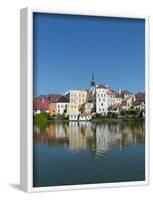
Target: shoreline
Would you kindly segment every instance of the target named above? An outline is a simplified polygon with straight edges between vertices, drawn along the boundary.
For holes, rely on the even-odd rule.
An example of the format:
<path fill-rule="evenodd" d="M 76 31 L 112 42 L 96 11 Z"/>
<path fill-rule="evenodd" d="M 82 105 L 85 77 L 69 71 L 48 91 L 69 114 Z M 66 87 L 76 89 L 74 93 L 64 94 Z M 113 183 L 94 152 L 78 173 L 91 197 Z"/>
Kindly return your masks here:
<path fill-rule="evenodd" d="M 50 119 L 46 122 L 50 123 L 55 122 L 55 123 L 60 122 L 120 122 L 129 121 L 133 122 L 136 121 L 145 121 L 145 118 L 126 118 L 112 119 L 107 118 L 105 119 L 99 119 L 85 120 L 76 120 L 62 119 Z"/>

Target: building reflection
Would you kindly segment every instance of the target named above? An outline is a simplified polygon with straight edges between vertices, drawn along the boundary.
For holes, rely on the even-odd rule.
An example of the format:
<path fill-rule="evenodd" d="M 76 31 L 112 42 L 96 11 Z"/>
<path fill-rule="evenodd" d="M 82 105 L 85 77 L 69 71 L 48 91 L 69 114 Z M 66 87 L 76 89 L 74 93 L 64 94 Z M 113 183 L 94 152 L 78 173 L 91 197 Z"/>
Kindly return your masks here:
<path fill-rule="evenodd" d="M 104 156 L 107 152 L 111 150 L 112 146 L 117 146 L 122 150 L 131 144 L 144 143 L 145 139 L 144 127 L 144 123 L 101 123 L 81 122 L 70 122 L 66 123 L 53 123 L 48 125 L 45 129 L 41 130 L 38 126 L 34 126 L 34 143 L 46 143 L 51 147 L 58 144 L 66 146 L 69 150 L 73 152 L 78 151 L 89 150 L 93 156 Z"/>

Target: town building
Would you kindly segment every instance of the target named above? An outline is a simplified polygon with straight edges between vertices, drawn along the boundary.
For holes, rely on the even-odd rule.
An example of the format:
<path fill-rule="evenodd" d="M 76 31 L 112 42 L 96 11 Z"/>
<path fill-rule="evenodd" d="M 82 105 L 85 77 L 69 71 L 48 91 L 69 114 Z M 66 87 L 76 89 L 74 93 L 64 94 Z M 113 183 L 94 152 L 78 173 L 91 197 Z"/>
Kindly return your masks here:
<path fill-rule="evenodd" d="M 113 100 L 115 100 L 114 104 L 121 104 L 123 99 L 121 93 L 115 92 L 115 99 Z"/>
<path fill-rule="evenodd" d="M 133 104 L 135 101 L 136 100 L 135 95 L 131 95 L 129 96 L 124 100 L 122 101 L 121 105 L 121 109 L 124 110 L 128 110 L 132 108 L 133 106 Z"/>
<path fill-rule="evenodd" d="M 67 99 L 63 96 L 61 97 L 57 100 L 56 107 L 56 113 L 59 115 L 63 115 L 63 114 L 67 115 L 67 109 L 69 105 L 69 103 Z"/>
<path fill-rule="evenodd" d="M 49 113 L 48 104 L 49 104 L 48 97 L 45 95 L 41 95 L 37 97 L 34 97 L 33 102 L 33 113 L 34 115 L 39 114 L 42 112 L 44 112 Z"/>
<path fill-rule="evenodd" d="M 107 98 L 107 103 L 108 101 L 107 106 L 108 108 L 114 104 L 115 104 L 115 95 L 113 91 L 109 90 L 107 92 L 106 90 Z"/>
<path fill-rule="evenodd" d="M 50 116 L 55 115 L 63 115 L 63 114 L 67 115 L 67 110 L 68 104 L 69 104 L 67 99 L 63 96 L 61 95 L 53 94 L 49 96 L 49 106 L 48 104 Z"/>
<path fill-rule="evenodd" d="M 65 93 L 65 97 L 68 99 L 69 103 L 67 110 L 68 115 L 75 114 L 79 114 L 79 113 L 81 110 L 81 106 L 85 103 L 87 102 L 87 92 L 86 90 L 82 90 L 77 89 L 73 90 L 70 90 Z"/>
<path fill-rule="evenodd" d="M 41 95 L 37 97 L 34 97 L 33 102 L 33 109 L 34 115 L 38 114 L 42 112 L 46 112 L 50 114 L 50 116 L 56 116 L 60 115 L 69 116 L 69 121 L 77 121 L 90 120 L 93 115 L 97 114 L 106 115 L 110 112 L 114 113 L 118 113 L 122 110 L 136 109 L 145 110 L 145 92 L 140 92 L 134 95 L 127 90 L 123 90 L 119 89 L 115 91 L 108 88 L 108 86 L 100 84 L 101 85 L 96 85 L 94 73 L 92 75 L 90 83 L 90 87 L 87 89 L 71 89 L 66 92 L 64 96 L 61 94 L 57 94 Z"/>
<path fill-rule="evenodd" d="M 107 115 L 108 111 L 108 96 L 107 94 L 108 90 L 107 86 L 103 85 L 97 85 L 96 88 L 96 113 L 104 115 Z"/>
<path fill-rule="evenodd" d="M 145 109 L 145 105 L 143 101 L 135 101 L 133 104 L 133 108 L 136 109 L 140 110 L 140 111 Z"/>
<path fill-rule="evenodd" d="M 49 102 L 48 107 L 50 116 L 58 115 L 57 114 L 57 103 L 58 99 L 59 99 L 63 96 L 59 94 L 49 94 L 48 96 Z"/>
<path fill-rule="evenodd" d="M 88 103 L 84 103 L 82 106 L 81 112 L 82 111 L 81 113 L 84 114 L 90 114 L 94 112 L 94 104 L 91 102 L 86 102 Z"/>
<path fill-rule="evenodd" d="M 134 102 L 133 107 L 134 109 L 145 110 L 145 92 L 137 92 L 139 93 L 135 94 L 136 101 Z"/>
<path fill-rule="evenodd" d="M 127 90 L 122 90 L 121 93 L 121 97 L 122 95 L 123 100 L 125 100 L 131 96 L 132 96 L 132 93 Z"/>

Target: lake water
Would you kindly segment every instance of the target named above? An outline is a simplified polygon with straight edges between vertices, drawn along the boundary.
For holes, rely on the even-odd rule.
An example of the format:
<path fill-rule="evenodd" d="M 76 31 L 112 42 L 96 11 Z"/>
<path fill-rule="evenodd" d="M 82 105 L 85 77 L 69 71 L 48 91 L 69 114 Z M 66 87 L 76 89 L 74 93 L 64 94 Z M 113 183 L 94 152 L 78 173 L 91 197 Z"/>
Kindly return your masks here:
<path fill-rule="evenodd" d="M 42 127 L 34 126 L 33 164 L 33 187 L 53 186 L 68 185 L 83 184 L 116 182 L 133 181 L 140 181 L 145 180 L 145 137 L 144 122 L 122 122 L 104 123 L 82 122 L 70 122 L 66 123 L 53 123 Z"/>

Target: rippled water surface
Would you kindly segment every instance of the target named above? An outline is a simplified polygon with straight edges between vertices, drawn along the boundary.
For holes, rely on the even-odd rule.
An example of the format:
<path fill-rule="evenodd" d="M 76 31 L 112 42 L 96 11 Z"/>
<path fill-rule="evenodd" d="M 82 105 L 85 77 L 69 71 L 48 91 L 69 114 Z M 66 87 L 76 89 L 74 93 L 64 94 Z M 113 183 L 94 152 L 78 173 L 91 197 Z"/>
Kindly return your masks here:
<path fill-rule="evenodd" d="M 66 123 L 53 123 L 43 127 L 34 126 L 34 133 L 33 162 L 33 187 L 68 185 L 98 183 L 118 182 L 129 181 L 140 181 L 145 179 L 145 141 L 144 122 L 125 122 L 105 123 L 79 122 L 70 122 Z"/>

